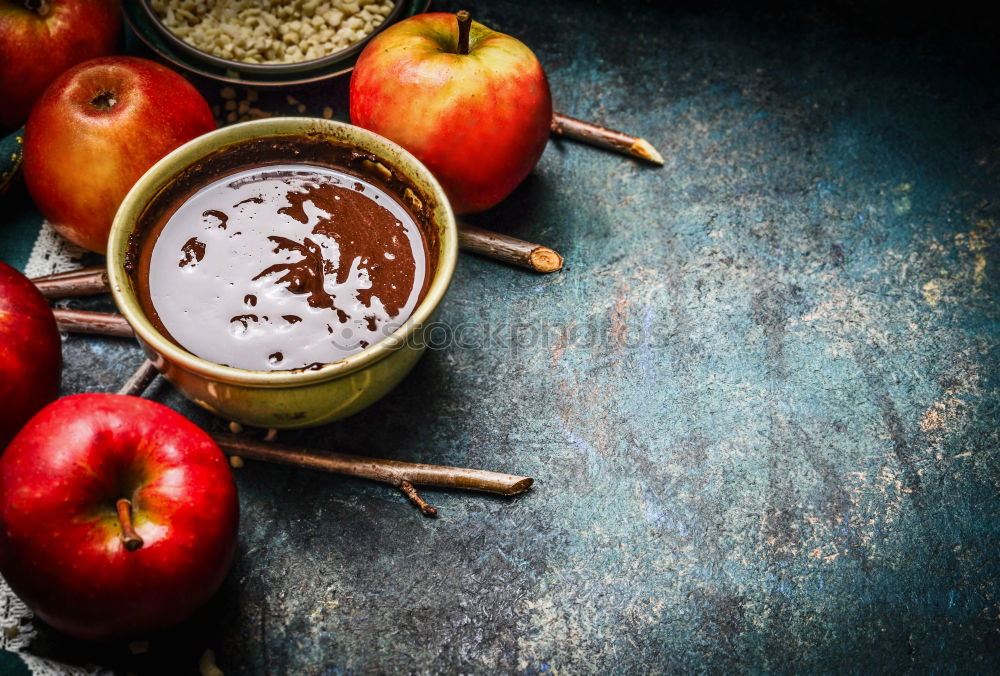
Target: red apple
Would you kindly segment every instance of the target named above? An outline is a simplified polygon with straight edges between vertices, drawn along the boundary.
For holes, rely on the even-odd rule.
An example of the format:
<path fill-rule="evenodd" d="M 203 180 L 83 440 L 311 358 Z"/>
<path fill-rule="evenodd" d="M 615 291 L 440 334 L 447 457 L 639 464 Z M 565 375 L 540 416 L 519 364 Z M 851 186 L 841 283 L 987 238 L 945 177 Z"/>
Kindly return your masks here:
<path fill-rule="evenodd" d="M 40 211 L 65 238 L 98 253 L 104 253 L 112 220 L 122 199 L 138 178 L 159 159 L 184 142 L 216 128 L 210 108 L 198 91 L 180 75 L 152 61 L 131 57 L 105 57 L 81 63 L 56 79 L 38 100 L 26 125 L 23 172 L 27 187 Z"/>
<path fill-rule="evenodd" d="M 60 336 L 50 306 L 38 290 L 22 273 L 0 261 L 0 400 L 2 407 L 0 414 L 0 452 L 30 417 L 56 397 L 59 391 L 62 365 Z"/>
<path fill-rule="evenodd" d="M 534 53 L 518 40 L 472 21 L 467 53 L 460 54 L 456 14 L 430 12 L 399 22 L 377 35 L 361 53 L 350 82 L 350 113 L 352 122 L 395 141 L 420 159 L 441 183 L 457 213 L 483 211 L 509 195 L 534 167 L 546 146 L 552 118 L 551 96 L 544 72 Z"/>
<path fill-rule="evenodd" d="M 216 591 L 227 573 L 235 550 L 238 521 L 238 503 L 235 482 L 225 457 L 209 435 L 179 414 L 156 402 L 124 395 L 93 393 L 63 397 L 42 410 L 23 428 L 0 457 L 0 573 L 28 607 L 53 627 L 79 638 L 102 639 L 143 634 L 173 625 L 190 615 Z"/>
<path fill-rule="evenodd" d="M 20 125 L 27 117 L 35 100 L 56 77 L 70 67 L 85 60 L 114 53 L 121 27 L 120 9 L 116 0 L 0 0 L 0 93 L 0 128 Z"/>

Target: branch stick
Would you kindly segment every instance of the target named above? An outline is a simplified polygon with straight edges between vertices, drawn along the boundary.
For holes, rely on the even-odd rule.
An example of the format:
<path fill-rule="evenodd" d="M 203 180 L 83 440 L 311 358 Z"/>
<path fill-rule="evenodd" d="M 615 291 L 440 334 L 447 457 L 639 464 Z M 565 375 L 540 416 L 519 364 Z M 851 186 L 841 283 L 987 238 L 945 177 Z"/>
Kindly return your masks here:
<path fill-rule="evenodd" d="M 550 248 L 460 222 L 458 230 L 459 247 L 464 250 L 513 265 L 533 270 L 542 273 L 549 273 L 562 269 L 563 259 L 557 252 Z"/>
<path fill-rule="evenodd" d="M 664 159 L 656 149 L 645 139 L 602 127 L 598 125 L 580 120 L 558 113 L 554 113 L 551 125 L 552 134 L 581 141 L 593 145 L 636 157 L 658 165 L 664 165 Z"/>
<path fill-rule="evenodd" d="M 118 393 L 119 394 L 134 396 L 140 396 L 158 375 L 158 371 L 150 360 L 146 359 L 132 376 L 127 380 Z"/>
<path fill-rule="evenodd" d="M 36 278 L 31 280 L 47 299 L 54 299 L 98 294 L 108 292 L 110 288 L 106 269 L 102 267 L 93 267 Z"/>
<path fill-rule="evenodd" d="M 554 272 L 562 268 L 563 258 L 551 248 L 466 224 L 459 223 L 459 246 L 463 250 L 505 263 L 544 273 Z M 51 299 L 106 292 L 110 290 L 104 268 L 88 268 L 37 278 L 32 280 L 42 291 L 43 295 Z"/>
<path fill-rule="evenodd" d="M 214 434 L 213 438 L 224 452 L 241 460 L 245 458 L 326 471 L 388 483 L 396 487 L 427 517 L 437 516 L 437 510 L 421 497 L 413 484 L 484 491 L 506 495 L 516 495 L 529 489 L 534 482 L 531 478 L 471 469 L 410 463 L 281 446 L 273 443 L 262 443 L 252 439 L 234 434 Z M 118 393 L 139 397 L 158 373 L 148 358 L 120 389 Z"/>
<path fill-rule="evenodd" d="M 315 469 L 388 483 L 405 491 L 402 483 L 407 482 L 414 485 L 482 491 L 504 495 L 516 495 L 529 489 L 533 483 L 533 478 L 473 469 L 413 463 L 307 449 L 299 449 L 228 434 L 212 434 L 213 438 L 225 453 L 243 458 L 290 465 L 303 468 Z"/>
<path fill-rule="evenodd" d="M 131 327 L 121 315 L 110 313 L 63 309 L 55 308 L 53 312 L 60 332 L 94 334 L 117 337 L 132 337 L 134 334 Z"/>
<path fill-rule="evenodd" d="M 432 517 L 437 515 L 437 510 L 426 502 L 419 494 L 413 485 L 408 481 L 404 480 L 399 484 L 399 488 L 414 505 L 418 507 L 423 515 Z"/>
<path fill-rule="evenodd" d="M 97 265 L 69 270 L 50 274 L 33 278 L 29 280 L 36 283 L 44 281 L 71 278 L 73 277 L 86 276 L 107 269 L 102 265 Z"/>

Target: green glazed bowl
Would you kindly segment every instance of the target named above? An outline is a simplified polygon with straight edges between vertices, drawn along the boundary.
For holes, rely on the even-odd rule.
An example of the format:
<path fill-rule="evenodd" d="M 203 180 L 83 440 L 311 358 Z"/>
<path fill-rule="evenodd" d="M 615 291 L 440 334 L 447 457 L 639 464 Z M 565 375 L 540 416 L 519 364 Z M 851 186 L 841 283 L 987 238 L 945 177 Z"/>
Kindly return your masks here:
<path fill-rule="evenodd" d="M 227 126 L 190 141 L 161 159 L 138 180 L 121 204 L 111 228 L 107 254 L 109 280 L 116 305 L 132 327 L 139 342 L 158 370 L 190 400 L 226 419 L 264 428 L 298 428 L 328 423 L 357 412 L 377 401 L 405 377 L 425 349 L 423 332 L 450 284 L 457 256 L 456 220 L 442 188 L 423 164 L 395 143 L 364 129 L 334 121 L 312 118 L 271 118 Z M 332 144 L 357 148 L 376 157 L 398 174 L 421 195 L 438 235 L 438 257 L 426 295 L 409 319 L 389 337 L 343 359 L 314 370 L 278 371 L 252 371 L 223 366 L 199 358 L 163 337 L 143 313 L 126 264 L 131 236 L 148 204 L 192 164 L 231 145 L 254 139 L 319 135 Z"/>

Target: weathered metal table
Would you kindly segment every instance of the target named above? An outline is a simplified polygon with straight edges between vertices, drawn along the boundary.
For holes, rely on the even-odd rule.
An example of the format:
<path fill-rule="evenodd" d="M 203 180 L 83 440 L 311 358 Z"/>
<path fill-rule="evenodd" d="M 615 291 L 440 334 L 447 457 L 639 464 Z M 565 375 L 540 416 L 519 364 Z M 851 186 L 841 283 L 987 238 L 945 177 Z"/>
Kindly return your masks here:
<path fill-rule="evenodd" d="M 1000 657 L 1000 440 L 998 436 L 998 82 L 986 66 L 906 31 L 889 35 L 814 11 L 776 15 L 668 12 L 651 3 L 519 3 L 507 0 L 473 6 L 477 18 L 530 44 L 547 68 L 558 110 L 645 136 L 668 158 L 662 170 L 577 144 L 552 142 L 535 172 L 507 202 L 474 222 L 552 245 L 566 256 L 566 270 L 544 278 L 464 255 L 441 313 L 440 343 L 394 393 L 366 412 L 339 424 L 282 436 L 284 441 L 411 460 L 498 469 L 535 476 L 536 488 L 515 500 L 426 490 L 441 518 L 423 519 L 401 496 L 380 485 L 254 462 L 237 472 L 243 510 L 238 558 L 222 592 L 194 619 L 133 657 L 124 645 L 86 646 L 42 628 L 33 650 L 52 659 L 168 674 L 192 671 L 205 648 L 213 648 L 225 673 L 773 671 L 990 671 Z M 115 389 L 140 362 L 140 351 L 128 341 L 67 337 L 65 392 Z M 293 93 L 309 114 L 345 116 L 346 81 Z M 6 233 L 4 257 L 23 265 L 27 252 L 17 234 L 39 222 L 26 206 Z M 151 394 L 214 431 L 224 426 L 161 383 Z M 282 91 L 254 104 L 266 110 L 294 110 Z M 198 82 L 207 96 L 221 104 L 219 84 Z M 94 299 L 75 306 L 111 310 L 110 300 Z"/>

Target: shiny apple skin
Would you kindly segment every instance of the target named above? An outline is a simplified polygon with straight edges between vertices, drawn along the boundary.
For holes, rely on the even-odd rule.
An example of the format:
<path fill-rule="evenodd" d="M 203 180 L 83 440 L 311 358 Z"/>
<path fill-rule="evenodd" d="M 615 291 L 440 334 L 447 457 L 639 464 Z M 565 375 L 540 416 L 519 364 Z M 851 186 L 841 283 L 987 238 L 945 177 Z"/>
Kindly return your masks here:
<path fill-rule="evenodd" d="M 121 13 L 116 0 L 47 0 L 48 12 L 43 16 L 28 9 L 21 0 L 0 0 L 0 93 L 0 128 L 19 126 L 27 118 L 33 104 L 49 84 L 65 70 L 82 61 L 114 53 L 121 33 Z"/>
<path fill-rule="evenodd" d="M 46 300 L 34 285 L 22 273 L 0 261 L 0 403 L 0 453 L 17 432 L 34 414 L 58 395 L 62 370 L 61 341 L 53 314 Z"/>
<path fill-rule="evenodd" d="M 186 79 L 162 65 L 135 57 L 116 56 L 89 60 L 67 71 L 49 86 L 35 105 L 26 125 L 23 172 L 28 189 L 40 211 L 66 239 L 98 253 L 105 253 L 111 224 L 121 201 L 138 178 L 159 159 L 178 146 L 217 127 L 207 102 Z M 115 102 L 108 108 L 101 105 L 102 95 L 110 96 Z"/>
<path fill-rule="evenodd" d="M 533 52 L 520 41 L 472 22 L 469 55 L 457 55 L 457 25 L 454 13 L 427 13 L 407 19 L 384 30 L 369 43 L 360 56 L 350 81 L 350 113 L 352 122 L 395 141 L 420 159 L 441 183 L 457 213 L 484 211 L 509 195 L 536 165 L 548 141 L 552 116 L 551 95 L 543 69 Z"/>
<path fill-rule="evenodd" d="M 236 545 L 239 509 L 235 482 L 225 457 L 207 433 L 171 409 L 152 401 L 123 395 L 92 393 L 63 397 L 42 410 L 17 435 L 0 458 L 0 572 L 17 595 L 43 620 L 67 634 L 84 639 L 107 639 L 144 634 L 176 624 L 192 614 L 219 588 L 231 563 Z M 115 505 L 120 497 L 132 500 L 135 529 L 145 543 L 131 552 L 122 543 Z"/>

